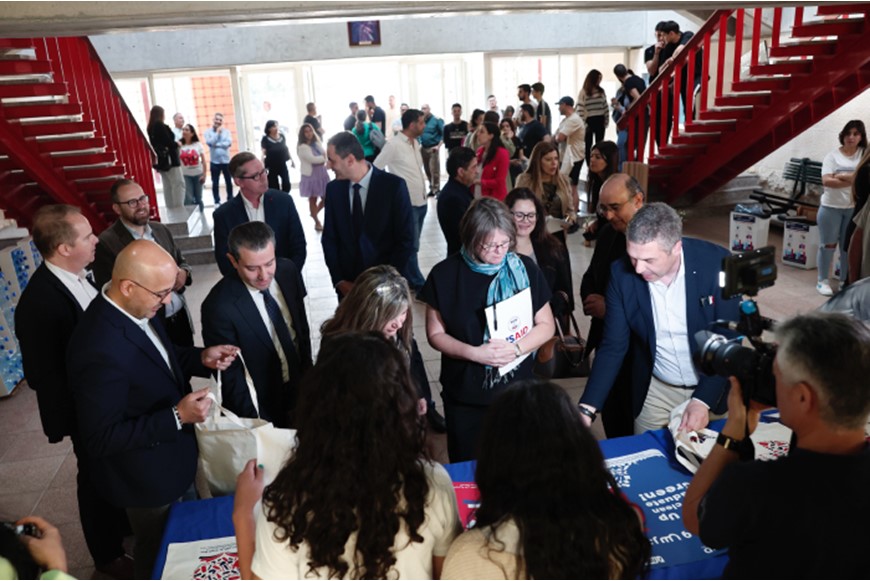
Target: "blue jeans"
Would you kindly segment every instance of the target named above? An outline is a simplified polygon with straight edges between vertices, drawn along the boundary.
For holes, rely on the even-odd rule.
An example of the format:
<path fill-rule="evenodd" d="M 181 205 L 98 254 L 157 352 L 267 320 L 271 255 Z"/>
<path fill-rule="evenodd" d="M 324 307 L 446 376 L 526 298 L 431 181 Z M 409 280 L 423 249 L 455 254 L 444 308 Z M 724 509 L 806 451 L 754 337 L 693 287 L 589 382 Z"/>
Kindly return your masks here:
<path fill-rule="evenodd" d="M 202 197 L 203 184 L 200 180 L 201 176 L 191 176 L 185 175 L 184 177 L 186 184 L 186 192 L 184 204 L 187 205 L 197 205 L 201 211 L 203 207 Z"/>
<path fill-rule="evenodd" d="M 826 245 L 839 245 L 840 253 L 840 269 L 839 278 L 841 282 L 846 282 L 848 273 L 848 262 L 846 254 L 846 232 L 853 213 L 853 208 L 835 208 L 822 205 L 819 209 L 817 217 L 819 232 L 818 269 L 818 282 L 828 279 L 835 248 L 827 248 Z"/>
<path fill-rule="evenodd" d="M 231 200 L 233 195 L 233 185 L 232 178 L 228 166 L 230 164 L 222 164 L 210 163 L 210 170 L 212 181 L 212 185 L 214 200 L 215 204 L 219 204 L 220 200 L 219 187 L 221 174 L 223 174 L 227 193 L 227 201 Z"/>
<path fill-rule="evenodd" d="M 619 154 L 619 171 L 622 171 L 622 165 L 627 159 L 627 152 L 628 132 L 627 128 L 623 130 L 618 130 L 617 139 L 617 146 Z"/>
<path fill-rule="evenodd" d="M 426 281 L 420 270 L 418 260 L 418 254 L 420 247 L 420 238 L 423 224 L 428 208 L 428 203 L 421 206 L 412 206 L 412 210 L 415 227 L 415 232 L 413 252 L 409 260 L 407 271 L 407 276 L 410 287 L 416 291 L 420 289 Z"/>

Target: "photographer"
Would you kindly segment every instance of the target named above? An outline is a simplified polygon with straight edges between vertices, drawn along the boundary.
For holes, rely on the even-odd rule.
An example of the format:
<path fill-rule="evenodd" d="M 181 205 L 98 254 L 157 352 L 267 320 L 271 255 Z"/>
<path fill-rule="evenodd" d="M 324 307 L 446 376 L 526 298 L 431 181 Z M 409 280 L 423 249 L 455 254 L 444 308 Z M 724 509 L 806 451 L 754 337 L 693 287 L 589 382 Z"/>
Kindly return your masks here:
<path fill-rule="evenodd" d="M 10 526 L 23 525 L 33 530 L 22 533 L 5 526 L 0 529 L 0 579 L 75 579 L 67 573 L 67 561 L 60 534 L 57 528 L 39 516 L 27 516 Z"/>
<path fill-rule="evenodd" d="M 863 433 L 870 411 L 870 392 L 867 388 L 867 378 L 870 374 L 870 331 L 864 324 L 840 314 L 814 313 L 795 317 L 777 326 L 778 349 L 773 368 L 777 401 L 782 423 L 794 430 L 789 456 L 773 461 L 738 462 L 742 450 L 752 452 L 751 442 L 742 443 L 757 427 L 761 406 L 753 401 L 746 410 L 740 383 L 732 376 L 728 405 L 728 418 L 715 447 L 693 478 L 684 498 L 683 517 L 685 528 L 713 548 L 729 547 L 729 562 L 724 572 L 724 578 L 864 578 L 868 574 L 866 549 L 870 544 L 870 530 L 865 524 L 870 518 L 870 449 Z"/>

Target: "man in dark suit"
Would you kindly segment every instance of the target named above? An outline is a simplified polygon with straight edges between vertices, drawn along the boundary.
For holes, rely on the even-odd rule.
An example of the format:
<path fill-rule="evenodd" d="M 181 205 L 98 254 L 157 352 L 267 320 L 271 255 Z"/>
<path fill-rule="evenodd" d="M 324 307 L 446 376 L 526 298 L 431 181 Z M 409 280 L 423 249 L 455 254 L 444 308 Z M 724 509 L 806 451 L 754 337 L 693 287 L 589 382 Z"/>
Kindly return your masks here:
<path fill-rule="evenodd" d="M 173 346 L 162 325 L 152 317 L 168 302 L 175 283 L 178 268 L 173 258 L 154 242 L 137 239 L 117 255 L 111 282 L 91 304 L 71 338 L 66 360 L 69 380 L 78 419 L 78 430 L 88 458 L 92 482 L 109 503 L 126 511 L 136 538 L 135 567 L 137 578 L 149 578 L 159 547 L 170 504 L 184 497 L 192 497 L 197 461 L 197 447 L 192 424 L 205 420 L 210 407 L 207 388 L 192 393 L 188 379 L 193 375 L 209 377 L 209 369 L 226 369 L 233 361 L 238 348 L 226 344 L 205 349 Z"/>
<path fill-rule="evenodd" d="M 266 170 L 261 161 L 249 152 L 240 152 L 231 159 L 229 169 L 235 184 L 240 188 L 240 195 L 233 198 L 214 211 L 214 244 L 215 255 L 221 274 L 226 275 L 234 270 L 227 257 L 227 237 L 234 227 L 250 221 L 261 221 L 269 225 L 275 233 L 275 248 L 277 256 L 290 259 L 301 272 L 306 260 L 306 244 L 304 232 L 293 199 L 286 193 L 268 188 Z"/>
<path fill-rule="evenodd" d="M 474 198 L 471 188 L 476 178 L 478 164 L 476 156 L 473 150 L 466 147 L 458 146 L 451 150 L 448 157 L 446 167 L 449 177 L 448 182 L 441 191 L 437 201 L 437 214 L 440 227 L 447 243 L 447 257 L 460 251 L 461 245 L 459 226 L 461 220 Z"/>
<path fill-rule="evenodd" d="M 241 361 L 234 364 L 222 375 L 223 406 L 243 417 L 259 417 L 271 421 L 278 427 L 291 427 L 290 414 L 295 407 L 297 389 L 303 373 L 312 366 L 310 335 L 303 299 L 307 293 L 299 272 L 291 260 L 275 257 L 274 234 L 269 226 L 261 222 L 250 222 L 233 228 L 229 236 L 229 259 L 235 271 L 225 276 L 209 293 L 202 305 L 203 337 L 205 344 L 233 344 L 239 347 L 256 390 L 257 407 L 250 395 Z M 278 311 L 270 310 L 270 304 L 278 305 Z"/>
<path fill-rule="evenodd" d="M 729 255 L 727 250 L 708 242 L 682 237 L 682 223 L 676 212 L 664 203 L 645 204 L 632 218 L 627 231 L 627 260 L 615 261 L 611 267 L 611 278 L 607 291 L 604 335 L 579 407 L 587 424 L 591 422 L 604 403 L 627 354 L 631 356 L 631 408 L 636 433 L 667 426 L 671 410 L 689 400 L 679 428 L 687 431 L 698 430 L 708 425 L 710 413 L 723 413 L 726 408 L 727 379 L 701 375 L 694 366 L 692 356 L 698 350 L 693 335 L 717 319 L 738 320 L 738 300 L 721 300 L 718 278 L 722 258 Z"/>
<path fill-rule="evenodd" d="M 169 305 L 158 314 L 173 344 L 183 346 L 193 346 L 193 332 L 191 320 L 183 294 L 187 286 L 192 284 L 191 270 L 168 228 L 159 222 L 149 221 L 150 211 L 148 198 L 142 189 L 136 182 L 126 179 L 119 179 L 111 187 L 112 208 L 119 217 L 114 224 L 100 234 L 93 269 L 95 279 L 99 289 L 110 280 L 116 256 L 123 248 L 136 239 L 150 240 L 157 243 L 173 257 L 179 269 Z"/>
<path fill-rule="evenodd" d="M 60 442 L 67 436 L 71 437 L 78 465 L 77 492 L 80 519 L 86 543 L 98 571 L 116 578 L 130 578 L 133 570 L 131 558 L 125 554 L 122 543 L 129 526 L 125 512 L 111 505 L 98 492 L 90 477 L 89 465 L 78 430 L 72 395 L 67 383 L 66 352 L 70 337 L 89 304 L 99 293 L 85 274 L 85 267 L 92 262 L 97 241 L 89 223 L 76 207 L 65 205 L 52 205 L 41 208 L 34 216 L 32 232 L 34 243 L 45 260 L 35 271 L 22 294 L 15 312 L 15 329 L 22 353 L 25 376 L 29 386 L 36 390 L 43 430 L 50 443 Z"/>
<path fill-rule="evenodd" d="M 351 133 L 338 133 L 329 140 L 327 148 L 328 164 L 338 178 L 327 185 L 324 229 L 322 239 L 325 260 L 336 290 L 340 298 L 349 292 L 357 276 L 365 269 L 378 264 L 390 264 L 405 275 L 414 246 L 415 229 L 408 190 L 404 180 L 380 170 L 365 161 L 362 147 Z"/>
<path fill-rule="evenodd" d="M 610 279 L 611 265 L 618 260 L 624 260 L 626 256 L 626 243 L 625 234 L 628 224 L 644 203 L 645 195 L 639 183 L 632 177 L 625 174 L 614 174 L 601 186 L 598 213 L 609 221 L 601 228 L 589 266 L 582 279 L 580 292 L 584 313 L 592 318 L 586 344 L 586 356 L 599 347 L 603 334 L 606 309 L 605 296 Z M 626 359 L 607 398 L 602 411 L 602 420 L 608 438 L 632 435 L 634 431 L 634 417 L 631 412 L 630 360 Z"/>

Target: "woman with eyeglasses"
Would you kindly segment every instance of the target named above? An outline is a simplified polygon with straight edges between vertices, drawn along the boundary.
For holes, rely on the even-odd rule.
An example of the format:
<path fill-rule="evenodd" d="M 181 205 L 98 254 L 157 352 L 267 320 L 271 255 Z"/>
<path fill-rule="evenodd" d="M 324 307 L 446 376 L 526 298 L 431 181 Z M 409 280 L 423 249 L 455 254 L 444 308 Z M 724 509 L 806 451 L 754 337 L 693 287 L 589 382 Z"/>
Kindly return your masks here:
<path fill-rule="evenodd" d="M 541 271 L 552 293 L 550 304 L 553 315 L 559 322 L 567 332 L 568 314 L 574 310 L 573 287 L 570 260 L 566 246 L 554 236 L 548 232 L 545 226 L 545 210 L 540 200 L 528 188 L 516 188 L 509 193 L 505 201 L 513 216 L 517 232 L 516 243 L 516 252 L 533 260 Z"/>
<path fill-rule="evenodd" d="M 442 354 L 440 379 L 447 429 L 448 452 L 452 463 L 476 458 L 476 447 L 482 420 L 490 403 L 510 383 L 532 377 L 533 358 L 528 356 L 553 336 L 555 327 L 549 302 L 550 290 L 542 273 L 532 260 L 515 252 L 517 235 L 514 220 L 505 204 L 491 198 L 480 198 L 473 202 L 460 222 L 461 250 L 434 266 L 418 298 L 426 304 L 426 330 L 430 345 Z M 515 312 L 504 301 L 516 296 L 514 301 L 521 305 Z M 487 310 L 502 326 L 487 324 Z"/>
<path fill-rule="evenodd" d="M 572 188 L 568 178 L 559 172 L 559 155 L 557 145 L 552 142 L 538 142 L 532 151 L 527 170 L 517 178 L 516 187 L 530 189 L 542 204 L 545 211 L 540 220 L 548 232 L 555 235 L 561 243 L 565 243 L 565 229 L 569 228 L 576 223 L 577 213 L 573 203 Z"/>
<path fill-rule="evenodd" d="M 617 145 L 611 141 L 601 141 L 592 148 L 588 159 L 587 192 L 588 207 L 590 212 L 595 211 L 597 215 L 596 220 L 590 223 L 583 234 L 585 246 L 590 246 L 592 240 L 596 240 L 599 229 L 604 226 L 607 222 L 598 210 L 600 189 L 604 182 L 612 175 L 618 172 L 619 162 L 619 151 Z"/>

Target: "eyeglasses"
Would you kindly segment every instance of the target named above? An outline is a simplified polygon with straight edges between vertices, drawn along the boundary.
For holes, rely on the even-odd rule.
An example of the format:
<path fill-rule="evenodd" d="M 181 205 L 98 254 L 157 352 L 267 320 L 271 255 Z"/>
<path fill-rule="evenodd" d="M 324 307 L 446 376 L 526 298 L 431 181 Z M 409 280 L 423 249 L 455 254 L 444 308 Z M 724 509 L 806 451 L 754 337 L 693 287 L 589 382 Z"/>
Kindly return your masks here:
<path fill-rule="evenodd" d="M 239 179 L 246 180 L 244 179 L 251 180 L 256 180 L 262 177 L 266 172 L 266 168 L 263 168 L 262 170 L 250 176 L 240 176 Z"/>
<path fill-rule="evenodd" d="M 599 204 L 597 208 L 598 215 L 606 216 L 610 212 L 615 214 L 619 212 L 622 207 L 629 202 L 628 200 L 622 203 L 604 204 Z"/>
<path fill-rule="evenodd" d="M 531 222 L 536 221 L 537 216 L 536 212 L 525 213 L 519 212 L 512 212 L 513 215 L 517 222 L 521 222 L 526 221 Z"/>
<path fill-rule="evenodd" d="M 504 249 L 506 250 L 510 247 L 511 241 L 507 241 L 499 244 L 489 244 L 481 243 L 480 248 L 486 252 L 495 251 L 499 252 Z"/>
<path fill-rule="evenodd" d="M 165 300 L 167 296 L 169 296 L 173 289 L 169 289 L 157 292 L 151 290 L 137 282 L 131 279 L 124 279 L 127 280 L 136 286 L 141 288 L 145 290 L 161 301 L 161 302 Z"/>
<path fill-rule="evenodd" d="M 149 200 L 147 196 L 143 194 L 142 196 L 129 200 L 121 202 L 116 203 L 120 205 L 125 205 L 132 209 L 141 206 L 146 206 L 149 204 Z"/>

